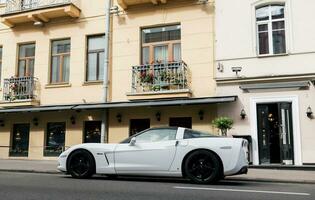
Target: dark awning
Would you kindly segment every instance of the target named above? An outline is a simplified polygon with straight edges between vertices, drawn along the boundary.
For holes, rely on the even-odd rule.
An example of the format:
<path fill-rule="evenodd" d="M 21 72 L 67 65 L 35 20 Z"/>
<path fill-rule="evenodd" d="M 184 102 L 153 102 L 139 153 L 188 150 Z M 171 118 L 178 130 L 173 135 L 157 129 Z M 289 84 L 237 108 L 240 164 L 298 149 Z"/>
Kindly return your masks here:
<path fill-rule="evenodd" d="M 200 98 L 178 99 L 152 100 L 148 101 L 139 101 L 117 102 L 102 103 L 86 104 L 60 105 L 52 106 L 45 106 L 22 108 L 16 108 L 0 109 L 0 113 L 9 113 L 32 112 L 44 112 L 55 111 L 78 110 L 102 109 L 118 108 L 141 107 L 171 106 L 190 105 L 212 104 L 233 102 L 237 100 L 237 96 L 224 96 L 222 97 L 214 97 Z"/>

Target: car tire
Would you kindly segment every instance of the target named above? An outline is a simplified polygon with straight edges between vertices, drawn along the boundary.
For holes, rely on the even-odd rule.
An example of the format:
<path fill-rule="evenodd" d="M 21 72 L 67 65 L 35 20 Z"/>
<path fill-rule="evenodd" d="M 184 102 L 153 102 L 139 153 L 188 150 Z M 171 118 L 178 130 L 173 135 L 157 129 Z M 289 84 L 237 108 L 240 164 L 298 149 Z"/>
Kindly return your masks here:
<path fill-rule="evenodd" d="M 201 184 L 205 184 L 214 183 L 218 181 L 222 175 L 220 162 L 219 160 L 215 154 L 209 151 L 205 150 L 197 150 L 199 151 L 195 151 L 188 155 L 184 162 L 183 168 L 186 179 L 187 178 L 194 183 Z"/>
<path fill-rule="evenodd" d="M 71 154 L 69 158 L 68 167 L 68 173 L 74 178 L 82 179 L 89 178 L 95 173 L 95 162 L 93 156 L 88 151 L 84 150 L 77 150 Z"/>

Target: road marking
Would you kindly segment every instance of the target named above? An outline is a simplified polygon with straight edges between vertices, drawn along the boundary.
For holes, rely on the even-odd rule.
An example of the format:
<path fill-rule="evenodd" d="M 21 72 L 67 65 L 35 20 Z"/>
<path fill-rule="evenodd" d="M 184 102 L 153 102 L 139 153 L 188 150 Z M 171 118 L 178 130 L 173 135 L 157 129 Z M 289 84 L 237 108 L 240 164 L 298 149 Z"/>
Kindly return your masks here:
<path fill-rule="evenodd" d="M 175 189 L 192 190 L 202 190 L 215 191 L 219 191 L 236 192 L 253 193 L 257 193 L 274 194 L 292 195 L 305 196 L 310 196 L 310 194 L 308 193 L 303 193 L 289 192 L 271 191 L 266 191 L 254 190 L 250 190 L 232 189 L 224 189 L 216 188 L 198 187 L 185 187 L 176 186 L 172 187 Z"/>

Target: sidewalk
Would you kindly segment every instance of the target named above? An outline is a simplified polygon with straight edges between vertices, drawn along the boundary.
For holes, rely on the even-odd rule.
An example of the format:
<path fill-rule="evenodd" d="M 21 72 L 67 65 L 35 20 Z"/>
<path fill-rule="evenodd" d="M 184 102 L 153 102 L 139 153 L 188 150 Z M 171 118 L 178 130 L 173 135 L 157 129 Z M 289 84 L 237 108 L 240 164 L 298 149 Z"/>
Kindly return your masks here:
<path fill-rule="evenodd" d="M 296 183 L 306 183 L 315 184 L 315 171 L 310 170 L 304 171 L 306 170 L 297 170 L 289 169 L 291 170 L 275 169 L 254 169 L 250 168 L 248 174 L 229 177 L 226 177 L 227 180 L 244 181 L 254 181 L 273 182 Z M 61 173 L 56 169 L 57 165 L 57 161 L 49 161 L 27 160 L 0 160 L 0 171 L 15 172 L 43 173 L 56 174 Z"/>

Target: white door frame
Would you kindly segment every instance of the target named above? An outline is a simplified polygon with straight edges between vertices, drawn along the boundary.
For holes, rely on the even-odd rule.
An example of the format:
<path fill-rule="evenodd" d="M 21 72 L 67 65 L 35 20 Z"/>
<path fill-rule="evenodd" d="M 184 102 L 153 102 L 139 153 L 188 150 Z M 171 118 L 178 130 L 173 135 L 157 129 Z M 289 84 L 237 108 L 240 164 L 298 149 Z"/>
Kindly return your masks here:
<path fill-rule="evenodd" d="M 259 165 L 259 160 L 258 137 L 258 129 L 257 124 L 258 126 L 257 113 L 257 104 L 264 103 L 269 103 L 288 102 L 292 103 L 292 115 L 293 137 L 294 161 L 295 165 L 302 165 L 301 142 L 300 126 L 299 109 L 299 100 L 297 95 L 292 95 L 294 96 L 271 96 L 255 97 L 251 97 L 250 100 L 250 109 L 251 129 L 252 143 L 253 155 L 252 153 L 253 159 L 253 164 L 255 165 Z"/>

